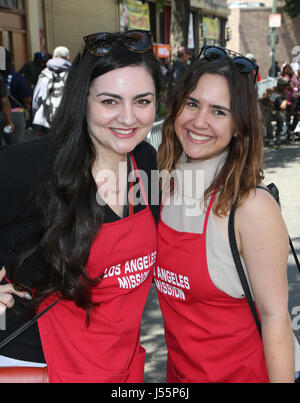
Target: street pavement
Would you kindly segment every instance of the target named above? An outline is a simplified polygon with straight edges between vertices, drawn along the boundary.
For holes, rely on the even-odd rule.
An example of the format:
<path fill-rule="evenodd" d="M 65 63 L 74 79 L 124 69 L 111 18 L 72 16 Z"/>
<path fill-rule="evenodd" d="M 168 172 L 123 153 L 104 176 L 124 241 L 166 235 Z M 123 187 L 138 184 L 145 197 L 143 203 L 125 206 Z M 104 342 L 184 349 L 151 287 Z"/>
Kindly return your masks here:
<path fill-rule="evenodd" d="M 265 164 L 264 168 L 265 176 L 264 184 L 275 183 L 280 192 L 281 208 L 284 219 L 299 258 L 300 256 L 300 140 L 289 144 L 282 144 L 279 148 L 265 147 Z M 148 298 L 142 322 L 141 343 L 147 350 L 144 382 L 149 383 L 166 382 L 166 365 L 167 353 L 164 338 L 163 320 L 159 306 L 156 291 L 153 284 Z M 300 343 L 300 276 L 297 270 L 292 254 L 290 253 L 288 264 L 289 292 L 289 308 L 291 315 L 294 330 Z"/>

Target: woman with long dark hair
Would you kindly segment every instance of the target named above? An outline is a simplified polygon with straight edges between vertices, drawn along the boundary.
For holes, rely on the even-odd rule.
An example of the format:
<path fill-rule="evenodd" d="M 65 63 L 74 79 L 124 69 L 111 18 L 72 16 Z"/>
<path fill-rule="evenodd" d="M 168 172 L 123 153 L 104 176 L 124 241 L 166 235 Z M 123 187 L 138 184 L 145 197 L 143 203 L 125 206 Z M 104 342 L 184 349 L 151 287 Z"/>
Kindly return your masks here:
<path fill-rule="evenodd" d="M 7 269 L 1 271 L 1 277 L 8 276 L 15 286 L 3 284 L 2 292 L 17 290 L 29 293 L 24 303 L 32 315 L 58 302 L 38 320 L 39 333 L 34 325 L 0 350 L 0 366 L 17 365 L 15 360 L 21 360 L 27 366 L 47 364 L 50 382 L 142 382 L 145 354 L 139 342 L 141 317 L 152 280 L 152 269 L 156 256 L 157 241 L 156 236 L 157 202 L 150 206 L 151 171 L 156 169 L 155 150 L 144 141 L 155 119 L 157 99 L 160 88 L 160 65 L 153 55 L 151 34 L 146 31 L 129 31 L 122 34 L 99 33 L 85 37 L 82 53 L 74 62 L 68 77 L 63 98 L 50 133 L 45 139 L 1 152 L 0 163 L 10 174 L 1 183 L 1 262 Z M 0 332 L 1 341 L 7 336 L 19 322 L 9 309 L 7 314 L 7 331 Z M 38 194 L 37 202 L 30 196 L 33 188 Z M 5 303 L 2 298 L 2 307 L 11 306 L 13 301 Z M 20 243 L 31 242 L 26 249 Z M 17 165 L 9 169 L 19 157 Z"/>
<path fill-rule="evenodd" d="M 256 188 L 262 184 L 263 138 L 259 122 L 257 99 L 254 80 L 259 68 L 243 56 L 233 55 L 220 47 L 208 46 L 202 50 L 201 58 L 187 71 L 175 93 L 172 105 L 164 123 L 162 143 L 158 152 L 159 169 L 164 172 L 163 195 L 163 205 L 158 230 L 158 254 L 154 277 L 164 319 L 166 340 L 168 351 L 167 382 L 235 383 L 240 382 L 294 382 L 294 365 L 293 336 L 288 309 L 287 263 L 289 244 L 287 231 L 278 206 L 272 196 L 264 189 Z M 243 268 L 247 274 L 260 318 L 261 337 L 247 301 L 231 252 L 228 234 L 228 219 L 233 206 L 235 209 L 235 234 L 238 252 L 241 256 Z"/>

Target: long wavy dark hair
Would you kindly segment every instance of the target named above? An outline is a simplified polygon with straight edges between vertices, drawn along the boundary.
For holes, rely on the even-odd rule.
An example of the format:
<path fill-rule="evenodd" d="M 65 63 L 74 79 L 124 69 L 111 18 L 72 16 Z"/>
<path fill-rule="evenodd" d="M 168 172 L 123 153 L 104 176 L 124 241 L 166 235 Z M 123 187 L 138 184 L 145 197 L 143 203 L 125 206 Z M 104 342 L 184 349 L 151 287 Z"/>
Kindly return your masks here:
<path fill-rule="evenodd" d="M 101 279 L 90 279 L 85 270 L 93 240 L 100 230 L 103 222 L 103 207 L 98 204 L 96 198 L 97 187 L 92 174 L 92 168 L 96 158 L 96 152 L 87 130 L 86 113 L 86 102 L 91 82 L 96 78 L 110 71 L 127 66 L 144 66 L 152 77 L 156 86 L 157 96 L 160 90 L 161 82 L 160 67 L 151 50 L 145 53 L 133 53 L 121 45 L 115 48 L 110 54 L 102 57 L 96 57 L 87 52 L 82 57 L 78 55 L 69 73 L 62 101 L 55 117 L 50 134 L 53 144 L 54 161 L 51 177 L 43 186 L 36 202 L 41 218 L 41 227 L 35 245 L 16 257 L 11 264 L 11 269 L 15 273 L 25 260 L 36 251 L 44 260 L 43 279 L 36 287 L 33 300 L 26 303 L 31 315 L 35 313 L 40 303 L 50 294 L 57 293 L 66 299 L 74 301 L 76 305 L 80 307 L 86 311 L 88 321 L 90 309 L 94 306 L 92 299 L 91 289 Z"/>
<path fill-rule="evenodd" d="M 178 86 L 164 123 L 162 142 L 158 151 L 158 166 L 160 170 L 173 171 L 183 150 L 175 132 L 174 124 L 177 116 L 179 115 L 188 96 L 196 87 L 200 78 L 205 74 L 214 74 L 224 77 L 228 84 L 230 94 L 231 108 L 235 129 L 237 136 L 233 137 L 228 149 L 229 153 L 223 168 L 217 177 L 205 193 L 205 202 L 217 187 L 220 191 L 214 206 L 214 213 L 218 215 L 224 215 L 230 210 L 234 201 L 239 205 L 245 200 L 251 190 L 255 188 L 263 179 L 262 165 L 263 161 L 263 136 L 260 121 L 256 89 L 254 85 L 254 75 L 239 73 L 229 57 L 221 60 L 211 61 L 201 60 L 194 63 L 185 74 Z"/>

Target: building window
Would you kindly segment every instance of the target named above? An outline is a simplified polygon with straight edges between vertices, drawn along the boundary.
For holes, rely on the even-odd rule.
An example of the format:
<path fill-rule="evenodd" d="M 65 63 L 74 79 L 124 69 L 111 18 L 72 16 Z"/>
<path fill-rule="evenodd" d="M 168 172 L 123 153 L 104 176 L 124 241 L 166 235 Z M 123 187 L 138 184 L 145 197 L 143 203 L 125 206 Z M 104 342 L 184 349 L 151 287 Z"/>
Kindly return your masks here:
<path fill-rule="evenodd" d="M 17 10 L 25 11 L 25 1 L 23 0 L 0 0 L 0 8 L 14 9 Z"/>

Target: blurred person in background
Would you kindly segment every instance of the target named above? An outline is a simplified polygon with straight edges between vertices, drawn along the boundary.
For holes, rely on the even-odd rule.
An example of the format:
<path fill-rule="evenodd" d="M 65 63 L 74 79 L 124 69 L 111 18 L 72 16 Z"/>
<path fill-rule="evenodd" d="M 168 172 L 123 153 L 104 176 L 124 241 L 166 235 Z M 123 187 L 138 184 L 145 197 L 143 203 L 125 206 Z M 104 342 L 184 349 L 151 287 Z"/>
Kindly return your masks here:
<path fill-rule="evenodd" d="M 11 118 L 14 124 L 14 130 L 10 133 L 3 133 L 3 121 L 1 126 L 2 130 L 2 136 L 7 144 L 17 144 L 22 142 L 25 133 L 26 121 L 30 119 L 31 97 L 29 89 L 25 79 L 20 73 L 15 72 L 12 65 L 11 54 L 7 49 L 5 49 L 6 55 L 6 70 L 2 74 L 7 87 L 7 92 L 11 107 Z"/>
<path fill-rule="evenodd" d="M 290 64 L 285 64 L 282 71 L 281 76 L 282 77 L 287 80 L 292 82 L 294 85 L 294 86 L 298 88 L 299 84 L 299 80 L 298 80 L 297 76 L 294 71 Z"/>
<path fill-rule="evenodd" d="M 71 67 L 69 49 L 60 45 L 54 51 L 52 59 L 48 60 L 46 67 L 41 73 L 36 86 L 34 90 L 32 106 L 33 124 L 41 135 L 47 133 L 52 123 L 55 114 L 61 102 L 66 81 L 68 73 Z"/>
<path fill-rule="evenodd" d="M 278 61 L 275 61 L 275 73 L 274 77 L 276 77 L 280 76 L 281 72 L 280 65 L 279 67 Z M 269 77 L 272 77 L 272 68 L 270 68 L 268 74 Z"/>
<path fill-rule="evenodd" d="M 2 75 L 0 73 L 0 144 L 4 143 L 4 145 L 7 141 L 7 137 L 6 134 L 8 135 L 14 132 L 14 124 L 12 120 L 11 113 L 11 106 L 8 98 L 7 87 L 6 83 Z M 7 127 L 8 131 L 8 133 L 4 133 L 3 130 L 5 126 Z"/>
<path fill-rule="evenodd" d="M 19 71 L 24 77 L 31 92 L 32 95 L 39 76 L 43 69 L 44 69 L 47 58 L 44 54 L 40 52 L 36 52 L 34 55 L 34 59 L 31 61 L 26 62 L 23 66 Z"/>
<path fill-rule="evenodd" d="M 276 142 L 275 146 L 278 147 L 280 144 L 280 140 L 284 122 L 285 116 L 285 112 L 288 106 L 287 95 L 287 88 L 289 84 L 289 81 L 282 77 L 280 77 L 277 82 L 276 87 L 270 88 L 265 91 L 263 95 L 260 99 L 260 105 L 265 123 L 266 127 L 266 141 L 268 142 L 273 140 L 273 130 L 272 121 L 276 121 Z"/>
<path fill-rule="evenodd" d="M 187 68 L 191 56 L 191 52 L 185 46 L 181 46 L 178 50 L 177 58 L 172 65 L 170 69 L 170 85 L 172 90 L 175 90 L 174 89 L 183 75 Z"/>

